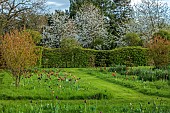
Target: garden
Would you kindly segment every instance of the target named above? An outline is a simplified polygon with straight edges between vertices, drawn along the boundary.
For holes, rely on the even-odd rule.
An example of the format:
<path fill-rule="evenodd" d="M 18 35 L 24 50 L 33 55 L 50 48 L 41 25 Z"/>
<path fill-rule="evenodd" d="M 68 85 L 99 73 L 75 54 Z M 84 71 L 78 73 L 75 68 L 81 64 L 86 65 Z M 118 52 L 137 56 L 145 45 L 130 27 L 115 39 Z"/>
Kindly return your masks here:
<path fill-rule="evenodd" d="M 48 12 L 46 5 L 56 6 L 60 7 L 64 5 L 65 0 L 49 1 L 51 0 L 1 0 L 0 3 L 0 113 L 170 113 L 170 34 L 169 7 L 165 0 L 142 0 L 140 4 L 133 5 L 133 0 L 70 0 L 70 6 L 69 10 L 56 10 L 53 12 Z"/>
<path fill-rule="evenodd" d="M 4 69 L 0 69 L 0 110 L 4 113 L 23 112 L 38 113 L 36 112 L 45 113 L 52 112 L 57 113 L 61 113 L 65 112 L 70 113 L 74 112 L 81 113 L 94 113 L 135 112 L 139 113 L 146 112 L 161 113 L 159 112 L 168 113 L 170 112 L 170 72 L 169 67 L 162 64 L 163 68 L 157 68 L 154 66 L 149 66 L 147 65 L 150 61 L 147 48 L 137 47 L 125 47 L 107 51 L 76 48 L 69 49 L 69 52 L 58 49 L 52 49 L 39 47 L 35 48 L 39 51 L 35 53 L 41 56 L 36 60 L 36 66 L 21 69 L 19 80 L 17 80 L 18 76 L 13 74 L 19 70 L 13 72 L 12 70 Z M 14 63 L 20 66 L 18 62 Z M 10 61 L 10 65 L 12 65 Z M 22 62 L 22 66 L 24 66 Z"/>

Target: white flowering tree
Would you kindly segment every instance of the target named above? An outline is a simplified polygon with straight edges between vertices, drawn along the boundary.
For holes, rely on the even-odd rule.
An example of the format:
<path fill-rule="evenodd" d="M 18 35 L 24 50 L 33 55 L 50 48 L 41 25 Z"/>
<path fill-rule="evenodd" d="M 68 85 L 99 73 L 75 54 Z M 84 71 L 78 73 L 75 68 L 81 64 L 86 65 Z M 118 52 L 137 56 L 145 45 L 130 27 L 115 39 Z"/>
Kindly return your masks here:
<path fill-rule="evenodd" d="M 142 3 L 135 6 L 134 11 L 134 15 L 133 13 L 134 20 L 130 22 L 129 29 L 132 32 L 139 33 L 146 41 L 150 40 L 150 39 L 154 33 L 163 28 L 165 28 L 169 20 L 169 15 L 167 3 L 163 2 L 160 0 L 142 0 Z"/>
<path fill-rule="evenodd" d="M 46 46 L 47 47 L 57 48 L 60 47 L 60 44 L 63 38 L 75 38 L 77 36 L 77 32 L 76 28 L 77 30 L 75 23 L 73 19 L 69 19 L 69 15 L 64 12 L 60 11 L 55 11 L 55 13 L 50 15 L 48 21 L 48 25 L 43 28 L 43 36 L 42 45 Z"/>
<path fill-rule="evenodd" d="M 85 47 L 95 49 L 102 49 L 102 46 L 107 45 L 105 46 L 109 46 L 107 44 L 108 39 L 108 35 L 105 22 L 104 17 L 100 12 L 100 10 L 92 4 L 90 3 L 84 3 L 76 14 L 75 20 L 77 25 L 78 31 L 78 40 L 83 47 Z"/>

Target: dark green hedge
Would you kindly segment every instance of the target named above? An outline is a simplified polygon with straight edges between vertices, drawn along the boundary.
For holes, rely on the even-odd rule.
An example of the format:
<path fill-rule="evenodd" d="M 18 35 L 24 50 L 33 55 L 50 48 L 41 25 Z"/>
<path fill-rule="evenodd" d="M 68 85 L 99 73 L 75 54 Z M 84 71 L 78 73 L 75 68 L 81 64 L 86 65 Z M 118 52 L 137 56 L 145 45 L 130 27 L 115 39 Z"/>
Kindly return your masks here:
<path fill-rule="evenodd" d="M 148 57 L 147 55 L 148 49 L 140 47 L 122 47 L 124 48 L 119 48 L 112 50 L 95 50 L 79 48 L 75 48 L 71 50 L 67 51 L 65 51 L 61 49 L 54 49 L 44 48 L 42 58 L 42 67 L 83 67 L 102 66 L 110 66 L 119 64 L 120 65 L 136 66 L 147 65 L 148 59 L 147 61 Z"/>

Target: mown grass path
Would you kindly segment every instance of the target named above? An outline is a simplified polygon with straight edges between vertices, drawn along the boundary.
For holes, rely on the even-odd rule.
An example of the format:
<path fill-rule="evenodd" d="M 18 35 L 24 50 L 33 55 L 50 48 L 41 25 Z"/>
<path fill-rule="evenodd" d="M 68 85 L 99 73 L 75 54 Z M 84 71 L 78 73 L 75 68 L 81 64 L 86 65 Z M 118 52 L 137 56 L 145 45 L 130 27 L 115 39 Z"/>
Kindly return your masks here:
<path fill-rule="evenodd" d="M 89 86 L 95 86 L 97 88 L 101 89 L 106 90 L 112 95 L 112 99 L 116 101 L 121 101 L 122 103 L 122 101 L 127 103 L 132 102 L 132 103 L 141 102 L 145 102 L 156 101 L 160 100 L 166 102 L 164 103 L 168 105 L 169 107 L 170 105 L 170 99 L 168 98 L 161 97 L 155 96 L 146 95 L 129 88 L 127 88 L 123 86 L 103 80 L 87 73 L 87 72 L 82 69 L 66 69 L 64 70 L 69 71 L 75 74 L 76 76 L 81 77 L 81 80 L 87 83 L 89 83 Z"/>

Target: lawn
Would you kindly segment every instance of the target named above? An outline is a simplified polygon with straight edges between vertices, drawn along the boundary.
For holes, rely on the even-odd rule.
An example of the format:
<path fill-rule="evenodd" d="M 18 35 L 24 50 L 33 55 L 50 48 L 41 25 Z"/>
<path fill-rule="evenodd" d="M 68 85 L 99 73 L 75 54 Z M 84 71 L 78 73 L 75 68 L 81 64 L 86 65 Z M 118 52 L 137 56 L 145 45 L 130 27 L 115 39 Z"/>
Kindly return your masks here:
<path fill-rule="evenodd" d="M 108 72 L 108 69 L 92 68 L 63 68 L 58 69 L 54 68 L 36 68 L 28 71 L 26 75 L 27 76 L 23 76 L 20 82 L 20 87 L 16 88 L 13 79 L 10 74 L 10 73 L 6 71 L 1 71 L 1 76 L 3 72 L 3 80 L 0 86 L 0 111 L 7 113 L 10 112 L 26 112 L 35 113 L 40 112 L 44 113 L 52 112 L 61 113 L 65 112 L 69 113 L 73 112 L 80 113 L 88 112 L 86 113 L 99 113 L 130 112 L 139 112 L 137 113 L 146 112 L 155 112 L 170 113 L 170 86 L 168 85 L 168 81 L 155 81 L 151 82 L 147 81 L 135 80 L 130 75 L 128 78 L 117 73 L 114 77 L 112 72 Z"/>

